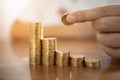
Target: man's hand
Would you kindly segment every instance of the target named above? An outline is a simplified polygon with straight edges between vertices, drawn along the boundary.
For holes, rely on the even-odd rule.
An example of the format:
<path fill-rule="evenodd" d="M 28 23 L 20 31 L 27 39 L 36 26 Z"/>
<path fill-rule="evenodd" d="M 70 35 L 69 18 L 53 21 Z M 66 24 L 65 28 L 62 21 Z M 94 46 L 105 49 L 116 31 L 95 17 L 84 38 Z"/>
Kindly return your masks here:
<path fill-rule="evenodd" d="M 79 11 L 74 12 L 70 13 L 69 14 L 66 19 L 68 22 L 73 23 L 83 22 L 88 21 L 92 21 L 93 30 L 94 28 L 97 32 L 98 30 L 97 37 L 98 41 L 102 44 L 103 44 L 103 47 L 106 53 L 107 53 L 114 58 L 119 59 L 120 59 L 120 5 L 108 5 L 110 6 L 105 6 L 92 9 Z"/>

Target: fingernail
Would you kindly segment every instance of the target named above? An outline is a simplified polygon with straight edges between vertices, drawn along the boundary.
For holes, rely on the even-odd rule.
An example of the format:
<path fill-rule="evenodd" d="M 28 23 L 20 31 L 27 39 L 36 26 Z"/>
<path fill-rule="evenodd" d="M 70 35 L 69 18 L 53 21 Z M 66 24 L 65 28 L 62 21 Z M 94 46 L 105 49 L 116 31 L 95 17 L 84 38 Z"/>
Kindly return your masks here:
<path fill-rule="evenodd" d="M 72 23 L 76 21 L 76 16 L 72 15 L 68 15 L 66 19 L 67 21 Z"/>

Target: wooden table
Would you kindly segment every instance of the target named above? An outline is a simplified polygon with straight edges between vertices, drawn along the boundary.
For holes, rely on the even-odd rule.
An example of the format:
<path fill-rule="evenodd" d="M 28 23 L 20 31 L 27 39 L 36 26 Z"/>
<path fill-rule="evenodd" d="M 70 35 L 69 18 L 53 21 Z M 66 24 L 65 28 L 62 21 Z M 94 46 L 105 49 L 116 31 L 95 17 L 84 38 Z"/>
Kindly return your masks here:
<path fill-rule="evenodd" d="M 75 68 L 77 67 L 63 67 L 51 66 L 47 67 L 43 66 L 29 66 L 28 58 L 29 52 L 29 50 L 28 43 L 17 43 L 19 42 L 11 43 L 0 43 L 0 80 L 120 80 L 120 62 L 116 60 L 114 60 L 110 57 L 106 55 L 97 42 L 93 41 L 88 42 L 78 41 L 58 41 L 58 49 L 66 50 L 70 50 L 71 52 L 71 54 L 83 54 L 87 57 L 98 58 L 101 60 L 101 68 L 99 69 L 91 69 L 83 67 Z"/>

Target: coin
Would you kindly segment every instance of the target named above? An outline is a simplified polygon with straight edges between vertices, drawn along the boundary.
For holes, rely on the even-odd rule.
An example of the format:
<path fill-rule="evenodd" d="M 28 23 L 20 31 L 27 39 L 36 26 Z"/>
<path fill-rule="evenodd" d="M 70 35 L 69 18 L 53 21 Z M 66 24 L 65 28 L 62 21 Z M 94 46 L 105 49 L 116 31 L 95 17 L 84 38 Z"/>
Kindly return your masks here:
<path fill-rule="evenodd" d="M 54 65 L 55 57 L 56 43 L 56 38 L 45 38 L 41 39 L 42 41 L 42 64 L 46 66 L 50 66 Z"/>
<path fill-rule="evenodd" d="M 37 23 L 30 23 L 30 36 L 39 36 L 37 37 L 40 39 L 44 38 L 43 37 L 43 23 L 41 22 Z M 32 37 L 32 38 L 33 38 L 34 37 Z"/>
<path fill-rule="evenodd" d="M 55 62 L 57 66 L 68 66 L 69 64 L 70 52 L 68 51 L 60 51 L 56 50 L 56 61 Z"/>
<path fill-rule="evenodd" d="M 68 15 L 68 13 L 65 13 L 62 17 L 61 19 L 63 24 L 68 26 L 74 24 L 69 22 L 66 20 L 66 18 Z"/>
<path fill-rule="evenodd" d="M 31 65 L 40 65 L 41 63 L 41 53 L 40 48 L 30 48 L 29 51 L 29 60 Z"/>
<path fill-rule="evenodd" d="M 40 65 L 41 63 L 41 58 L 43 57 L 41 55 L 42 51 L 41 53 L 42 49 L 41 51 L 42 48 L 41 39 L 43 39 L 43 23 L 39 22 L 41 23 L 31 23 L 30 25 L 30 29 L 29 42 L 29 61 L 30 65 Z"/>
<path fill-rule="evenodd" d="M 85 58 L 85 56 L 83 55 L 70 55 L 70 64 L 71 66 L 80 67 L 84 65 L 83 63 Z"/>
<path fill-rule="evenodd" d="M 43 39 L 42 40 L 42 48 L 48 48 L 49 49 L 56 48 L 57 44 L 56 46 L 56 38 L 45 38 Z"/>
<path fill-rule="evenodd" d="M 85 59 L 85 65 L 86 67 L 95 68 L 99 68 L 100 66 L 100 60 L 98 59 Z"/>
<path fill-rule="evenodd" d="M 30 40 L 29 43 L 29 47 L 32 48 L 41 48 L 42 44 L 41 45 L 41 40 Z"/>

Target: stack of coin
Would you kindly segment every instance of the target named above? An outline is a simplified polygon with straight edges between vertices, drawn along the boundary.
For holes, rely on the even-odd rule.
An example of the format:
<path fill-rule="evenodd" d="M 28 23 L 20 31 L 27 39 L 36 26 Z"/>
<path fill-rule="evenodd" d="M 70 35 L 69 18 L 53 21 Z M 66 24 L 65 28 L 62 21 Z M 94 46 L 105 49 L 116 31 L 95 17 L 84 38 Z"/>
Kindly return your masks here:
<path fill-rule="evenodd" d="M 31 23 L 30 26 L 30 31 L 29 44 L 29 61 L 31 65 L 40 65 L 41 63 L 41 40 L 39 39 L 43 39 L 43 24 L 41 23 Z"/>
<path fill-rule="evenodd" d="M 51 66 L 54 65 L 55 56 L 56 44 L 56 38 L 45 38 L 43 39 L 42 40 L 42 64 L 47 66 Z"/>
<path fill-rule="evenodd" d="M 85 59 L 85 66 L 91 68 L 99 68 L 100 66 L 100 60 L 98 59 Z"/>
<path fill-rule="evenodd" d="M 84 55 L 70 55 L 70 65 L 73 66 L 77 67 L 81 67 L 85 64 L 83 64 L 85 57 Z"/>
<path fill-rule="evenodd" d="M 57 66 L 68 66 L 69 64 L 70 52 L 68 51 L 56 51 L 56 61 L 55 61 Z"/>

